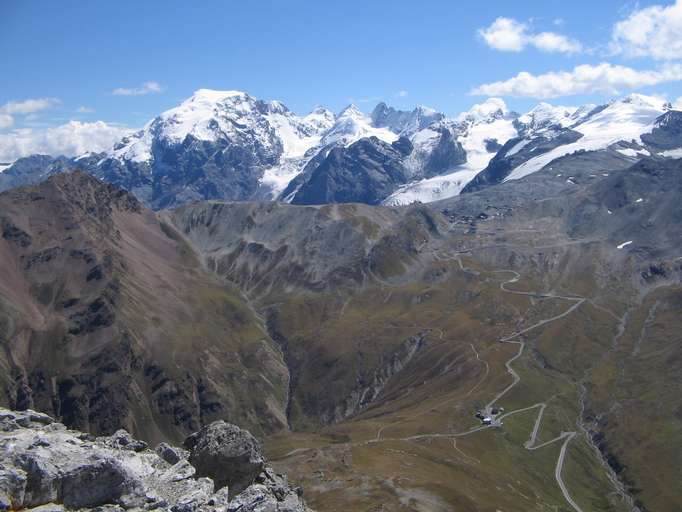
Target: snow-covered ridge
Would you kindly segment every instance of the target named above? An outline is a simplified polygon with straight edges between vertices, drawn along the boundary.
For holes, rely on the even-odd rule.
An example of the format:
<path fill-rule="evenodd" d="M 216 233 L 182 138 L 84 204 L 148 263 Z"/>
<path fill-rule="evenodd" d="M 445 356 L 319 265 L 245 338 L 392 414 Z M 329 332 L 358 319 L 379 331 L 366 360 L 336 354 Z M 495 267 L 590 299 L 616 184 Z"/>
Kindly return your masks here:
<path fill-rule="evenodd" d="M 542 102 L 523 115 L 512 112 L 501 98 L 490 98 L 451 119 L 428 107 L 419 106 L 410 111 L 400 111 L 380 102 L 369 116 L 354 105 L 349 105 L 337 115 L 321 106 L 304 116 L 297 115 L 279 101 L 261 101 L 242 91 L 199 89 L 191 97 L 148 122 L 143 129 L 120 140 L 99 163 L 113 158 L 120 164 L 133 164 L 144 173 L 155 174 L 155 162 L 164 148 L 208 142 L 208 154 L 237 146 L 253 154 L 254 169 L 259 179 L 258 197 L 279 198 L 281 193 L 315 156 L 334 147 L 347 147 L 361 138 L 376 137 L 387 143 L 393 143 L 400 137 L 408 137 L 414 149 L 402 162 L 410 177 L 425 176 L 422 172 L 431 155 L 437 155 L 443 141 L 456 141 L 466 153 L 466 162 L 453 158 L 452 169 L 437 169 L 439 175 L 405 184 L 385 201 L 390 204 L 401 204 L 416 200 L 427 202 L 457 195 L 480 172 L 486 168 L 499 149 L 512 138 L 522 137 L 504 156 L 512 156 L 527 150 L 526 145 L 540 137 L 550 139 L 570 128 L 583 136 L 576 142 L 565 144 L 526 161 L 511 171 L 506 180 L 522 178 L 541 169 L 556 158 L 581 150 L 597 150 L 609 147 L 620 141 L 626 142 L 614 147 L 620 154 L 634 160 L 648 154 L 647 150 L 639 145 L 641 135 L 654 129 L 656 119 L 670 107 L 661 99 L 635 94 L 607 105 L 557 106 Z M 677 158 L 680 150 L 673 149 L 657 154 Z"/>
<path fill-rule="evenodd" d="M 552 127 L 558 127 L 565 128 L 577 124 L 590 114 L 597 106 L 589 103 L 580 107 L 562 106 L 555 106 L 542 102 L 525 114 L 519 116 L 517 121 L 522 131 L 526 131 L 535 132 Z"/>
<path fill-rule="evenodd" d="M 506 104 L 501 98 L 489 98 L 482 103 L 473 105 L 469 110 L 461 113 L 456 117 L 456 121 L 460 123 L 478 124 L 485 123 L 490 123 L 496 120 L 507 116 L 511 113 Z"/>
<path fill-rule="evenodd" d="M 339 113 L 334 124 L 324 136 L 322 140 L 322 145 L 339 144 L 347 146 L 360 139 L 374 136 L 386 142 L 391 143 L 398 139 L 398 135 L 386 128 L 375 128 L 370 118 L 359 110 L 357 106 L 351 104 Z"/>
<path fill-rule="evenodd" d="M 449 126 L 466 152 L 466 163 L 454 166 L 451 171 L 442 175 L 410 183 L 402 187 L 386 199 L 384 203 L 390 205 L 408 204 L 417 201 L 426 203 L 455 196 L 481 171 L 485 168 L 496 153 L 496 148 L 503 145 L 510 139 L 517 136 L 517 130 L 514 125 L 517 114 L 509 110 L 505 102 L 499 98 L 490 98 L 484 102 L 473 106 L 470 110 L 462 113 L 454 119 L 447 119 L 439 123 Z M 431 143 L 436 139 L 428 136 L 433 132 L 427 128 L 414 135 L 411 139 L 416 149 L 422 144 Z"/>
<path fill-rule="evenodd" d="M 150 122 L 139 132 L 124 139 L 109 152 L 111 157 L 143 163 L 152 159 L 152 144 L 155 139 L 168 144 L 181 144 L 189 135 L 198 141 L 234 140 L 238 141 L 251 136 L 271 145 L 277 143 L 272 138 L 278 139 L 282 146 L 283 158 L 299 157 L 318 143 L 323 132 L 330 128 L 334 120 L 333 114 L 323 109 L 317 109 L 307 116 L 300 117 L 291 112 L 284 104 L 278 101 L 262 102 L 242 91 L 221 91 L 200 89 L 178 106 L 164 112 Z"/>
<path fill-rule="evenodd" d="M 575 142 L 563 145 L 529 160 L 517 167 L 506 177 L 505 181 L 522 178 L 538 171 L 556 159 L 582 150 L 589 151 L 604 149 L 620 141 L 641 143 L 641 135 L 651 132 L 658 117 L 668 110 L 669 104 L 664 100 L 639 94 L 631 94 L 623 99 L 612 102 L 604 108 L 595 113 L 585 117 L 583 121 L 570 127 L 583 136 Z"/>

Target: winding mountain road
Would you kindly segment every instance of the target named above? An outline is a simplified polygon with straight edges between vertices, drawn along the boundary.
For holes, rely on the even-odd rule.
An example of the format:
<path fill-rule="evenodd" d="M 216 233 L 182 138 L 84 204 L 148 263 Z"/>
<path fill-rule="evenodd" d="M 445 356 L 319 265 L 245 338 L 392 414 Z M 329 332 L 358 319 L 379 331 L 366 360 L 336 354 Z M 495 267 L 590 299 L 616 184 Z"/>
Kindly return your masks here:
<path fill-rule="evenodd" d="M 560 314 L 539 321 L 528 327 L 500 339 L 500 342 L 519 345 L 519 350 L 505 364 L 507 371 L 512 377 L 512 383 L 497 394 L 486 406 L 488 410 L 515 387 L 522 379 L 511 365 L 523 354 L 526 345 L 525 341 L 516 341 L 516 339 L 533 330 L 568 316 L 583 304 L 587 299 L 583 297 L 560 295 L 552 293 L 529 292 L 510 289 L 506 286 L 519 281 L 521 275 L 514 270 L 506 269 L 495 271 L 499 273 L 512 273 L 513 277 L 500 283 L 500 289 L 504 292 L 537 298 L 546 298 L 566 300 L 575 302 L 570 307 Z M 528 441 L 523 446 L 531 451 L 545 447 L 563 439 L 564 441 L 561 447 L 555 468 L 555 479 L 566 501 L 577 512 L 584 512 L 571 496 L 563 479 L 562 474 L 568 443 L 576 436 L 577 431 L 563 432 L 557 437 L 536 446 L 536 442 L 544 411 L 547 406 L 546 402 L 541 402 L 525 408 L 508 412 L 500 416 L 499 420 L 509 416 L 539 407 L 538 415 Z M 406 437 L 398 440 L 411 441 L 433 438 L 454 438 L 466 436 L 494 426 L 488 425 L 483 425 L 461 433 L 431 434 L 425 434 Z M 463 264 L 459 255 L 453 256 L 436 256 L 440 260 L 449 259 L 456 260 L 461 270 L 465 272 L 471 272 Z M 379 442 L 381 438 L 379 433 L 373 442 Z M 476 357 L 480 360 L 478 353 L 472 345 Z"/>
<path fill-rule="evenodd" d="M 560 299 L 575 302 L 570 307 L 561 313 L 539 321 L 530 326 L 499 339 L 500 342 L 518 345 L 518 350 L 505 364 L 506 369 L 512 378 L 512 382 L 496 395 L 486 406 L 488 410 L 520 383 L 521 377 L 511 365 L 524 353 L 526 342 L 517 339 L 529 332 L 568 316 L 589 299 L 578 296 L 569 296 L 550 293 L 532 292 L 509 289 L 507 286 L 519 281 L 522 276 L 512 269 L 494 271 L 498 273 L 512 273 L 512 278 L 500 282 L 500 289 L 507 293 L 538 298 Z M 576 512 L 584 512 L 572 497 L 562 477 L 563 468 L 569 442 L 578 434 L 574 431 L 561 432 L 559 436 L 537 445 L 536 443 L 544 412 L 547 407 L 547 402 L 540 402 L 527 407 L 507 412 L 499 416 L 498 420 L 533 409 L 538 408 L 538 414 L 528 440 L 524 443 L 524 447 L 531 452 L 563 440 L 556 464 L 554 476 L 565 500 Z M 491 425 L 480 425 L 464 432 L 434 433 L 395 438 L 382 437 L 383 431 L 387 428 L 401 423 L 412 418 L 407 418 L 381 426 L 373 439 L 357 442 L 346 443 L 351 446 L 359 446 L 391 441 L 402 441 L 411 442 L 428 439 L 449 438 L 453 440 L 495 427 Z M 478 274 L 475 270 L 469 269 L 464 266 L 459 255 L 442 255 L 434 253 L 436 260 L 455 260 L 463 272 Z M 483 377 L 466 395 L 470 395 L 487 378 L 489 371 L 488 363 L 481 359 L 475 347 L 470 344 L 477 359 L 485 364 L 486 370 Z M 369 276 L 390 290 L 396 286 L 380 278 L 368 268 Z M 430 327 L 422 327 L 432 331 L 439 330 L 439 340 L 444 338 L 443 330 Z M 308 451 L 313 448 L 295 449 L 287 455 Z"/>

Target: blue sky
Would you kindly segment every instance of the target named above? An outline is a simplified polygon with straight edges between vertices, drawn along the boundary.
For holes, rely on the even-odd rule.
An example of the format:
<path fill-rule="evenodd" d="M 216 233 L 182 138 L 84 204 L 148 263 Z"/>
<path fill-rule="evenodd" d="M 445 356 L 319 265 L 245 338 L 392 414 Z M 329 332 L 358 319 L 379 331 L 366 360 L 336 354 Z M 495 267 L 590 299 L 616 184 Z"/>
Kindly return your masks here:
<path fill-rule="evenodd" d="M 198 1 L 51 1 L 5 0 L 0 3 L 0 54 L 4 55 L 0 77 L 0 145 L 20 129 L 40 130 L 75 120 L 138 127 L 154 115 L 181 102 L 198 88 L 239 89 L 263 99 L 280 99 L 297 113 L 305 113 L 319 103 L 337 111 L 351 101 L 369 111 L 380 99 L 403 109 L 422 103 L 454 116 L 486 96 L 470 94 L 479 86 L 508 80 L 523 71 L 542 78 L 530 87 L 532 97 L 517 97 L 528 88 L 523 81 L 483 88 L 482 93 L 499 93 L 514 110 L 525 111 L 544 97 L 555 105 L 605 101 L 618 93 L 638 92 L 665 95 L 672 99 L 682 96 L 681 54 L 663 55 L 647 42 L 628 40 L 631 26 L 624 26 L 618 44 L 614 47 L 614 26 L 641 11 L 648 12 L 657 20 L 671 18 L 673 35 L 677 23 L 671 0 L 628 2 L 611 0 L 458 2 L 441 0 L 307 1 L 302 0 Z M 578 65 L 588 65 L 586 86 L 573 90 L 562 90 L 564 82 L 578 80 L 577 75 L 545 77 L 550 72 L 571 72 Z M 652 72 L 652 76 L 636 76 L 622 87 L 621 74 Z M 29 99 L 47 99 L 49 103 L 24 107 L 16 106 Z M 615 87 L 596 87 L 599 80 L 615 80 Z M 611 66 L 592 73 L 601 62 Z M 508 22 L 493 26 L 497 18 L 505 18 Z"/>

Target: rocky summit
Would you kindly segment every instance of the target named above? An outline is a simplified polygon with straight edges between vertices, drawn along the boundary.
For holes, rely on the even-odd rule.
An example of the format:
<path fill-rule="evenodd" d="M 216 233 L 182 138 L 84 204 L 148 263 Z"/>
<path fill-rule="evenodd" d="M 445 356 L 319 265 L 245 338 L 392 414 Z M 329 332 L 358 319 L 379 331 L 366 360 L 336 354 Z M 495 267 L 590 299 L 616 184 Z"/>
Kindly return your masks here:
<path fill-rule="evenodd" d="M 121 429 L 110 436 L 100 437 L 69 429 L 47 415 L 29 410 L 15 411 L 0 408 L 0 510 L 33 510 L 37 511 L 92 510 L 111 512 L 127 510 L 152 510 L 180 512 L 308 512 L 299 488 L 290 488 L 286 476 L 277 473 L 267 466 L 258 442 L 249 432 L 224 422 L 215 422 L 189 437 L 186 442 L 187 450 L 162 444 L 153 449 Z"/>

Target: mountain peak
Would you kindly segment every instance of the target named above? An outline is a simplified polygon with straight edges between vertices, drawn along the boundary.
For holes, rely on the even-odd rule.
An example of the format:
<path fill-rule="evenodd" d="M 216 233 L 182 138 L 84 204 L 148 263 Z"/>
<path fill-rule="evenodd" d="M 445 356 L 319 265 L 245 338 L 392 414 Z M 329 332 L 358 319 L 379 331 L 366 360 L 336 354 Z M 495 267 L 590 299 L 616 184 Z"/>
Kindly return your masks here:
<path fill-rule="evenodd" d="M 276 114 L 286 114 L 291 112 L 287 106 L 280 101 L 276 100 L 272 100 L 267 103 L 267 108 L 268 112 Z"/>
<path fill-rule="evenodd" d="M 195 91 L 188 101 L 209 101 L 215 103 L 229 98 L 233 98 L 237 97 L 244 98 L 249 96 L 246 92 L 234 90 L 217 90 L 202 88 Z"/>
<path fill-rule="evenodd" d="M 655 108 L 664 109 L 667 103 L 667 100 L 654 96 L 650 96 L 638 93 L 631 93 L 619 101 L 617 101 L 614 103 L 631 104 L 646 107 L 650 107 Z"/>
<path fill-rule="evenodd" d="M 487 99 L 482 103 L 473 105 L 469 110 L 460 114 L 457 118 L 458 121 L 479 122 L 489 122 L 506 116 L 510 114 L 510 112 L 504 100 L 500 98 L 493 97 Z"/>
<path fill-rule="evenodd" d="M 344 117 L 365 117 L 364 113 L 358 108 L 355 104 L 351 103 L 343 109 L 341 111 L 338 115 L 339 118 Z"/>

